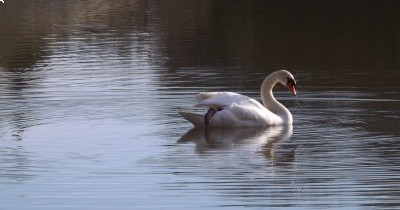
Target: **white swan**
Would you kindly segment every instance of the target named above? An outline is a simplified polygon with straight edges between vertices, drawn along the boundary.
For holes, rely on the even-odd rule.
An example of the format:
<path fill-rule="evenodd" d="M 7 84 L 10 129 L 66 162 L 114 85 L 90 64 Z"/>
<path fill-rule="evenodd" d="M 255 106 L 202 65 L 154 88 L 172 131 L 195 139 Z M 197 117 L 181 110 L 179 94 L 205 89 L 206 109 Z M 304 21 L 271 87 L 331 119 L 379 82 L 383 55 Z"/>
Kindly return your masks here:
<path fill-rule="evenodd" d="M 267 76 L 262 83 L 261 88 L 261 95 L 264 106 L 257 101 L 241 94 L 230 92 L 205 92 L 201 93 L 196 96 L 197 103 L 196 106 L 201 107 L 205 107 L 209 110 L 204 114 L 200 114 L 184 112 L 179 112 L 184 118 L 192 123 L 196 127 L 248 127 L 263 126 L 287 124 L 291 124 L 293 120 L 292 116 L 289 110 L 275 99 L 272 92 L 273 88 L 278 82 L 288 87 L 292 95 L 296 95 L 295 87 L 296 83 L 292 74 L 285 70 L 280 70 L 272 73 Z"/>

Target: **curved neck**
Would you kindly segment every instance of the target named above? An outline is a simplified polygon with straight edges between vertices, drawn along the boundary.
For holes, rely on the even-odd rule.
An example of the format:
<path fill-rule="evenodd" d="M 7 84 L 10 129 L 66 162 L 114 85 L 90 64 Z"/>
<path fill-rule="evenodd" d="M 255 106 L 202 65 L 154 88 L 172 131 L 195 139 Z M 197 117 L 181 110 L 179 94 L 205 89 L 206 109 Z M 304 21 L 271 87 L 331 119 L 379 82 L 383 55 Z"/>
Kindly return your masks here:
<path fill-rule="evenodd" d="M 266 108 L 277 115 L 282 118 L 283 122 L 290 124 L 292 123 L 293 119 L 291 114 L 289 110 L 283 105 L 276 100 L 274 96 L 272 91 L 277 82 L 277 78 L 276 74 L 269 74 L 264 80 L 261 86 L 261 96 L 263 104 Z"/>

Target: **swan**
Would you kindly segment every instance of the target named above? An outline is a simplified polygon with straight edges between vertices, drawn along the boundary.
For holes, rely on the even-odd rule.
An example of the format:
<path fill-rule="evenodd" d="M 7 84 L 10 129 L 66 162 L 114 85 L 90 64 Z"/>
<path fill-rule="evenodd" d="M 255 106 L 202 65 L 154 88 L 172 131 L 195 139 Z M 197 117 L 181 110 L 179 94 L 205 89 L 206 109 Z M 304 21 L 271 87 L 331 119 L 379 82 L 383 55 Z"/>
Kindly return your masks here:
<path fill-rule="evenodd" d="M 207 112 L 205 114 L 201 114 L 179 111 L 179 114 L 184 118 L 190 122 L 196 127 L 245 127 L 268 126 L 275 125 L 292 124 L 293 120 L 292 114 L 290 112 L 286 107 L 277 101 L 273 95 L 272 91 L 277 82 L 287 86 L 292 95 L 296 95 L 295 87 L 296 83 L 293 75 L 288 70 L 278 70 L 268 75 L 263 81 L 261 85 L 261 96 L 263 105 L 256 100 L 240 94 L 232 92 L 205 92 L 199 93 L 196 97 L 197 102 L 196 107 L 203 107 L 207 108 Z"/>

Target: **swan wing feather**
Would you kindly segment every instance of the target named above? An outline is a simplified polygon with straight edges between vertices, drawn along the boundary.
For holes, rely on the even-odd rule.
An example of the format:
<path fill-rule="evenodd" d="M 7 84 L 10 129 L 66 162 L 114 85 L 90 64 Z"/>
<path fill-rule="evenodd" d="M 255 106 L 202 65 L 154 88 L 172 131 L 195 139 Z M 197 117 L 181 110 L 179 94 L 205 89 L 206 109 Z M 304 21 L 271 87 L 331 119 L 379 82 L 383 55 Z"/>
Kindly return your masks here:
<path fill-rule="evenodd" d="M 239 126 L 243 127 L 256 126 L 263 126 L 277 124 L 281 124 L 281 119 L 275 114 L 271 112 L 255 100 L 253 99 L 246 101 L 246 103 L 231 104 L 231 105 L 217 112 L 213 117 L 210 122 L 211 125 L 217 127 L 219 126 L 224 127 L 235 126 L 233 127 Z"/>
<path fill-rule="evenodd" d="M 222 126 L 220 127 L 236 125 L 237 126 L 258 126 L 262 125 L 275 124 L 281 122 L 278 116 L 271 112 L 256 100 L 246 96 L 237 93 L 229 92 L 205 92 L 199 94 L 196 96 L 197 102 L 196 106 L 211 108 L 215 108 L 220 109 L 213 117 L 210 123 L 214 126 Z"/>
<path fill-rule="evenodd" d="M 237 93 L 229 92 L 202 92 L 204 93 L 199 93 L 196 97 L 197 102 L 196 106 L 214 108 L 221 108 L 225 107 L 230 106 L 233 104 L 237 104 L 249 102 L 249 101 L 254 100 L 246 96 Z"/>

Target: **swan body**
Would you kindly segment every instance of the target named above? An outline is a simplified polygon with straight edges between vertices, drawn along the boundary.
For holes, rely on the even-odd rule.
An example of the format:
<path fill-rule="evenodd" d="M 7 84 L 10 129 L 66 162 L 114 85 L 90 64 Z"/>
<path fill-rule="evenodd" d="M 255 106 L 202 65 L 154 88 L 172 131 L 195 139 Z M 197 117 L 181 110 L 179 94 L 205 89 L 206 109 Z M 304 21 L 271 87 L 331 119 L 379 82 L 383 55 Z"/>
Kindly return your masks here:
<path fill-rule="evenodd" d="M 289 110 L 275 99 L 272 92 L 273 87 L 278 83 L 280 83 L 288 87 L 292 94 L 295 95 L 296 93 L 294 88 L 296 83 L 292 74 L 285 70 L 280 70 L 272 73 L 265 78 L 261 86 L 261 94 L 263 105 L 254 99 L 237 93 L 229 92 L 207 92 L 199 93 L 196 97 L 197 102 L 196 106 L 208 109 L 208 111 L 204 114 L 200 114 L 184 112 L 179 112 L 184 118 L 192 123 L 196 127 L 250 127 L 276 125 L 291 124 L 293 120 Z"/>

